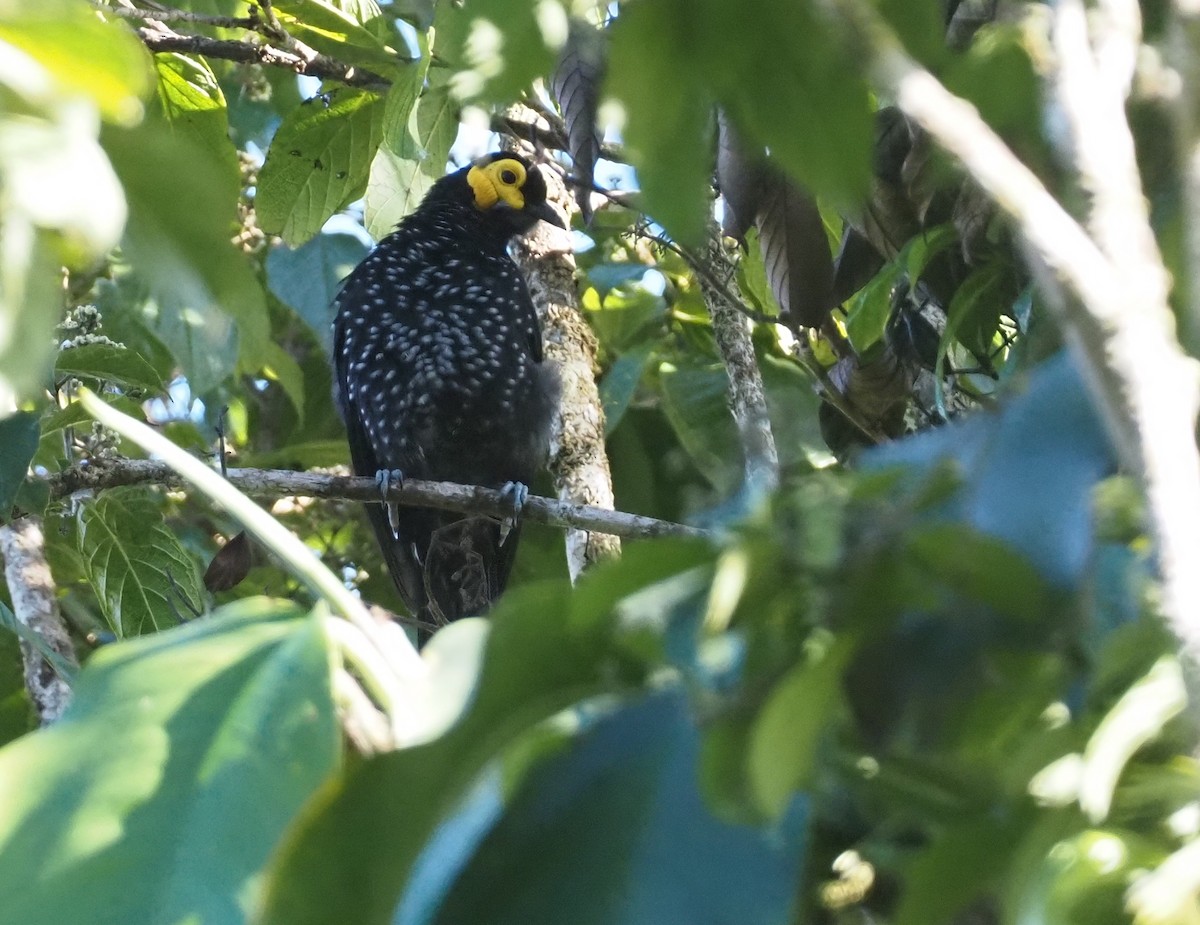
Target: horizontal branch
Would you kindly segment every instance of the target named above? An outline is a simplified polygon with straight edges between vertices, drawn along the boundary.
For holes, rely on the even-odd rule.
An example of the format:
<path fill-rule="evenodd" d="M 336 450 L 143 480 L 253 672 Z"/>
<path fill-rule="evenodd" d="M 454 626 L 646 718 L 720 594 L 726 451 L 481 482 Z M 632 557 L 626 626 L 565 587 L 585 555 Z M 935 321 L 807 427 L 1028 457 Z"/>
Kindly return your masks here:
<path fill-rule="evenodd" d="M 216 39 L 197 35 L 186 35 L 144 28 L 137 31 L 144 45 L 153 53 L 173 52 L 204 55 L 208 57 L 244 63 L 256 63 L 287 68 L 297 73 L 322 79 L 336 80 L 347 85 L 385 91 L 390 85 L 387 79 L 370 71 L 354 67 L 322 54 L 307 57 L 275 47 L 271 43 Z"/>
<path fill-rule="evenodd" d="M 538 496 L 529 496 L 521 512 L 524 521 L 558 527 L 579 529 L 631 538 L 712 536 L 708 531 L 663 520 L 589 506 L 572 504 Z M 380 490 L 373 478 L 291 471 L 246 468 L 227 470 L 228 481 L 247 495 L 258 497 L 304 496 L 321 499 L 371 502 L 381 500 Z M 182 488 L 186 482 L 164 463 L 146 460 L 116 459 L 75 466 L 47 477 L 51 498 L 62 498 L 81 491 L 93 491 L 132 485 L 159 485 L 169 488 Z M 498 490 L 440 482 L 409 479 L 400 487 L 390 487 L 387 499 L 402 506 L 421 507 L 498 517 L 511 516 L 512 501 Z"/>

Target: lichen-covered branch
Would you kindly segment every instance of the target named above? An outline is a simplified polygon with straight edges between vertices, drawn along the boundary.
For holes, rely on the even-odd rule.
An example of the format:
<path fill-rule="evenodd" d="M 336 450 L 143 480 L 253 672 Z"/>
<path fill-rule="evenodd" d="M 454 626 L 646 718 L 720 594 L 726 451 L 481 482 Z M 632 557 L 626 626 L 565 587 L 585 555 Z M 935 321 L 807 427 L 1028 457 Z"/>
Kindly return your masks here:
<path fill-rule="evenodd" d="M 704 530 L 657 519 L 531 495 L 523 508 L 522 516 L 526 521 L 599 534 L 643 538 L 666 536 L 701 537 L 709 535 Z M 380 500 L 380 489 L 373 478 L 278 470 L 229 468 L 228 482 L 249 496 L 267 498 L 294 496 L 371 502 Z M 62 498 L 81 491 L 96 491 L 128 485 L 158 485 L 169 488 L 185 487 L 186 481 L 165 464 L 156 461 L 118 458 L 72 467 L 51 475 L 47 480 L 52 498 Z M 389 487 L 388 500 L 403 506 L 416 506 L 502 517 L 511 515 L 512 500 L 496 490 L 458 484 L 407 479 L 402 486 Z"/>
<path fill-rule="evenodd" d="M 731 278 L 725 280 L 725 288 L 714 287 L 705 275 L 698 275 L 706 307 L 712 320 L 713 332 L 729 378 L 728 402 L 732 416 L 737 426 L 744 455 L 746 484 L 753 490 L 769 491 L 777 487 L 779 480 L 779 459 L 769 417 L 765 391 L 752 340 L 749 322 L 724 293 L 736 288 L 736 281 Z M 723 247 L 718 228 L 714 225 L 708 241 L 706 259 L 711 267 L 730 265 L 730 260 Z"/>
<path fill-rule="evenodd" d="M 605 442 L 605 419 L 596 382 L 596 340 L 579 307 L 575 278 L 575 263 L 567 233 L 543 223 L 515 243 L 516 258 L 526 277 L 541 320 L 546 353 L 559 371 L 562 387 L 561 409 L 552 448 L 550 468 L 560 500 L 611 509 L 615 502 Z M 572 580 L 593 563 L 620 553 L 620 543 L 615 535 L 573 526 L 566 535 L 567 563 Z M 556 172 L 545 170 L 549 199 L 568 217 L 575 201 Z M 505 142 L 509 149 L 536 158 L 532 144 L 512 136 Z M 518 116 L 536 121 L 537 116 L 527 109 L 521 109 Z"/>
<path fill-rule="evenodd" d="M 73 669 L 78 667 L 73 648 L 58 606 L 54 582 L 45 555 L 45 547 L 41 520 L 29 515 L 0 528 L 0 556 L 4 558 L 6 580 L 16 619 L 44 644 L 61 662 Z M 71 693 L 68 683 L 32 642 L 23 638 L 20 643 L 27 691 L 43 726 L 60 718 L 70 701 Z"/>

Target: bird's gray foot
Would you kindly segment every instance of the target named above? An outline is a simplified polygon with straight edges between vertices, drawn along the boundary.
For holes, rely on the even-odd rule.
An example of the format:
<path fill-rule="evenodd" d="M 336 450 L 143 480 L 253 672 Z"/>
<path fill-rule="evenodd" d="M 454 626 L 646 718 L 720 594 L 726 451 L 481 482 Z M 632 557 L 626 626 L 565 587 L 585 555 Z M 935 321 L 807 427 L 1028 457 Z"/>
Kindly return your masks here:
<path fill-rule="evenodd" d="M 392 487 L 401 488 L 404 483 L 404 473 L 399 469 L 381 469 L 376 472 L 375 479 L 383 498 L 389 525 L 394 538 L 398 538 L 399 519 L 398 506 L 395 502 L 386 501 L 388 491 Z"/>
<path fill-rule="evenodd" d="M 516 524 L 522 512 L 524 506 L 529 496 L 529 489 L 524 483 L 516 481 L 509 481 L 501 489 L 501 493 L 512 504 L 512 512 L 501 521 L 500 530 L 500 543 L 502 546 L 509 534 Z"/>

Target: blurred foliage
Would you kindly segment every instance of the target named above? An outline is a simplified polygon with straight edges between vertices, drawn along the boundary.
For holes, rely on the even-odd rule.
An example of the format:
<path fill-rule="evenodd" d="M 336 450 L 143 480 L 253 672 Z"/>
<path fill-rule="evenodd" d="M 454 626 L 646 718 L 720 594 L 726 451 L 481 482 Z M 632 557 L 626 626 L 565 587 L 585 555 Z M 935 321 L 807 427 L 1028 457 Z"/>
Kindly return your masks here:
<path fill-rule="evenodd" d="M 355 70 L 352 85 L 198 54 L 147 54 L 128 20 L 79 0 L 0 2 L 0 518 L 43 514 L 49 561 L 83 665 L 67 717 L 36 732 L 21 678 L 21 632 L 0 589 L 0 794 L 0 924 L 438 922 L 719 923 L 1187 925 L 1200 921 L 1194 855 L 1200 834 L 1200 767 L 1182 667 L 1156 614 L 1153 562 L 1137 492 L 1124 476 L 1004 224 L 974 187 L 899 113 L 873 98 L 825 3 L 552 0 L 276 0 L 272 8 L 291 37 Z M 558 531 L 528 527 L 509 592 L 491 617 L 472 699 L 460 720 L 436 741 L 376 756 L 341 755 L 330 667 L 336 662 L 307 589 L 254 548 L 237 586 L 208 595 L 199 575 L 240 525 L 188 493 L 136 487 L 51 502 L 40 475 L 137 451 L 91 423 L 72 398 L 83 383 L 195 454 L 239 465 L 307 469 L 348 462 L 327 364 L 332 299 L 342 278 L 446 170 L 496 140 L 463 128 L 468 103 L 493 117 L 518 97 L 548 109 L 541 89 L 569 35 L 586 32 L 604 57 L 601 113 L 616 162 L 598 162 L 592 221 L 574 225 L 581 307 L 595 338 L 617 508 L 715 528 L 713 541 L 636 541 L 570 588 Z M 876 0 L 874 6 L 914 56 L 970 101 L 1065 203 L 1077 194 L 1049 154 L 1038 90 L 1046 38 L 1040 11 L 971 0 Z M 802 330 L 778 308 L 798 246 L 761 248 L 760 229 L 713 264 L 696 259 L 738 180 L 714 191 L 717 111 L 806 205 L 805 248 L 824 232 L 834 257 L 836 305 L 822 330 Z M 723 367 L 701 287 L 714 281 L 745 302 L 783 473 L 773 496 L 750 495 Z M 283 497 L 272 512 L 367 600 L 400 610 L 359 505 Z M 1147 193 L 1168 261 L 1182 261 L 1177 167 L 1162 150 L 1163 119 L 1144 107 L 1133 112 Z M 271 40 L 202 17 L 246 15 L 233 0 L 182 0 L 192 19 L 169 28 L 220 41 Z M 854 422 L 820 399 L 818 377 L 845 388 Z M 550 111 L 547 160 L 570 170 Z M 872 449 L 863 429 L 896 438 Z M 799 241 L 785 214 L 775 234 Z"/>

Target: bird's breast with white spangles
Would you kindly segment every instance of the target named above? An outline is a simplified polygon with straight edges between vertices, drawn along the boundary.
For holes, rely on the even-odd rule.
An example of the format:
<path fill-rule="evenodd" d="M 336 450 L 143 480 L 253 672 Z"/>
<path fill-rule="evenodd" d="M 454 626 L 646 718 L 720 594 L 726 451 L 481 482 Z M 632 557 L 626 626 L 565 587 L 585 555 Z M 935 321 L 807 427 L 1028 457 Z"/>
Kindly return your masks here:
<path fill-rule="evenodd" d="M 533 307 L 515 264 L 505 253 L 486 253 L 454 240 L 417 239 L 401 230 L 383 242 L 350 276 L 339 298 L 340 364 L 344 371 L 344 401 L 360 409 L 367 435 L 383 465 L 413 469 L 413 458 L 436 456 L 443 445 L 458 452 L 466 440 L 490 441 L 493 431 L 512 428 L 537 400 L 540 379 L 539 360 L 534 354 L 539 334 Z"/>

